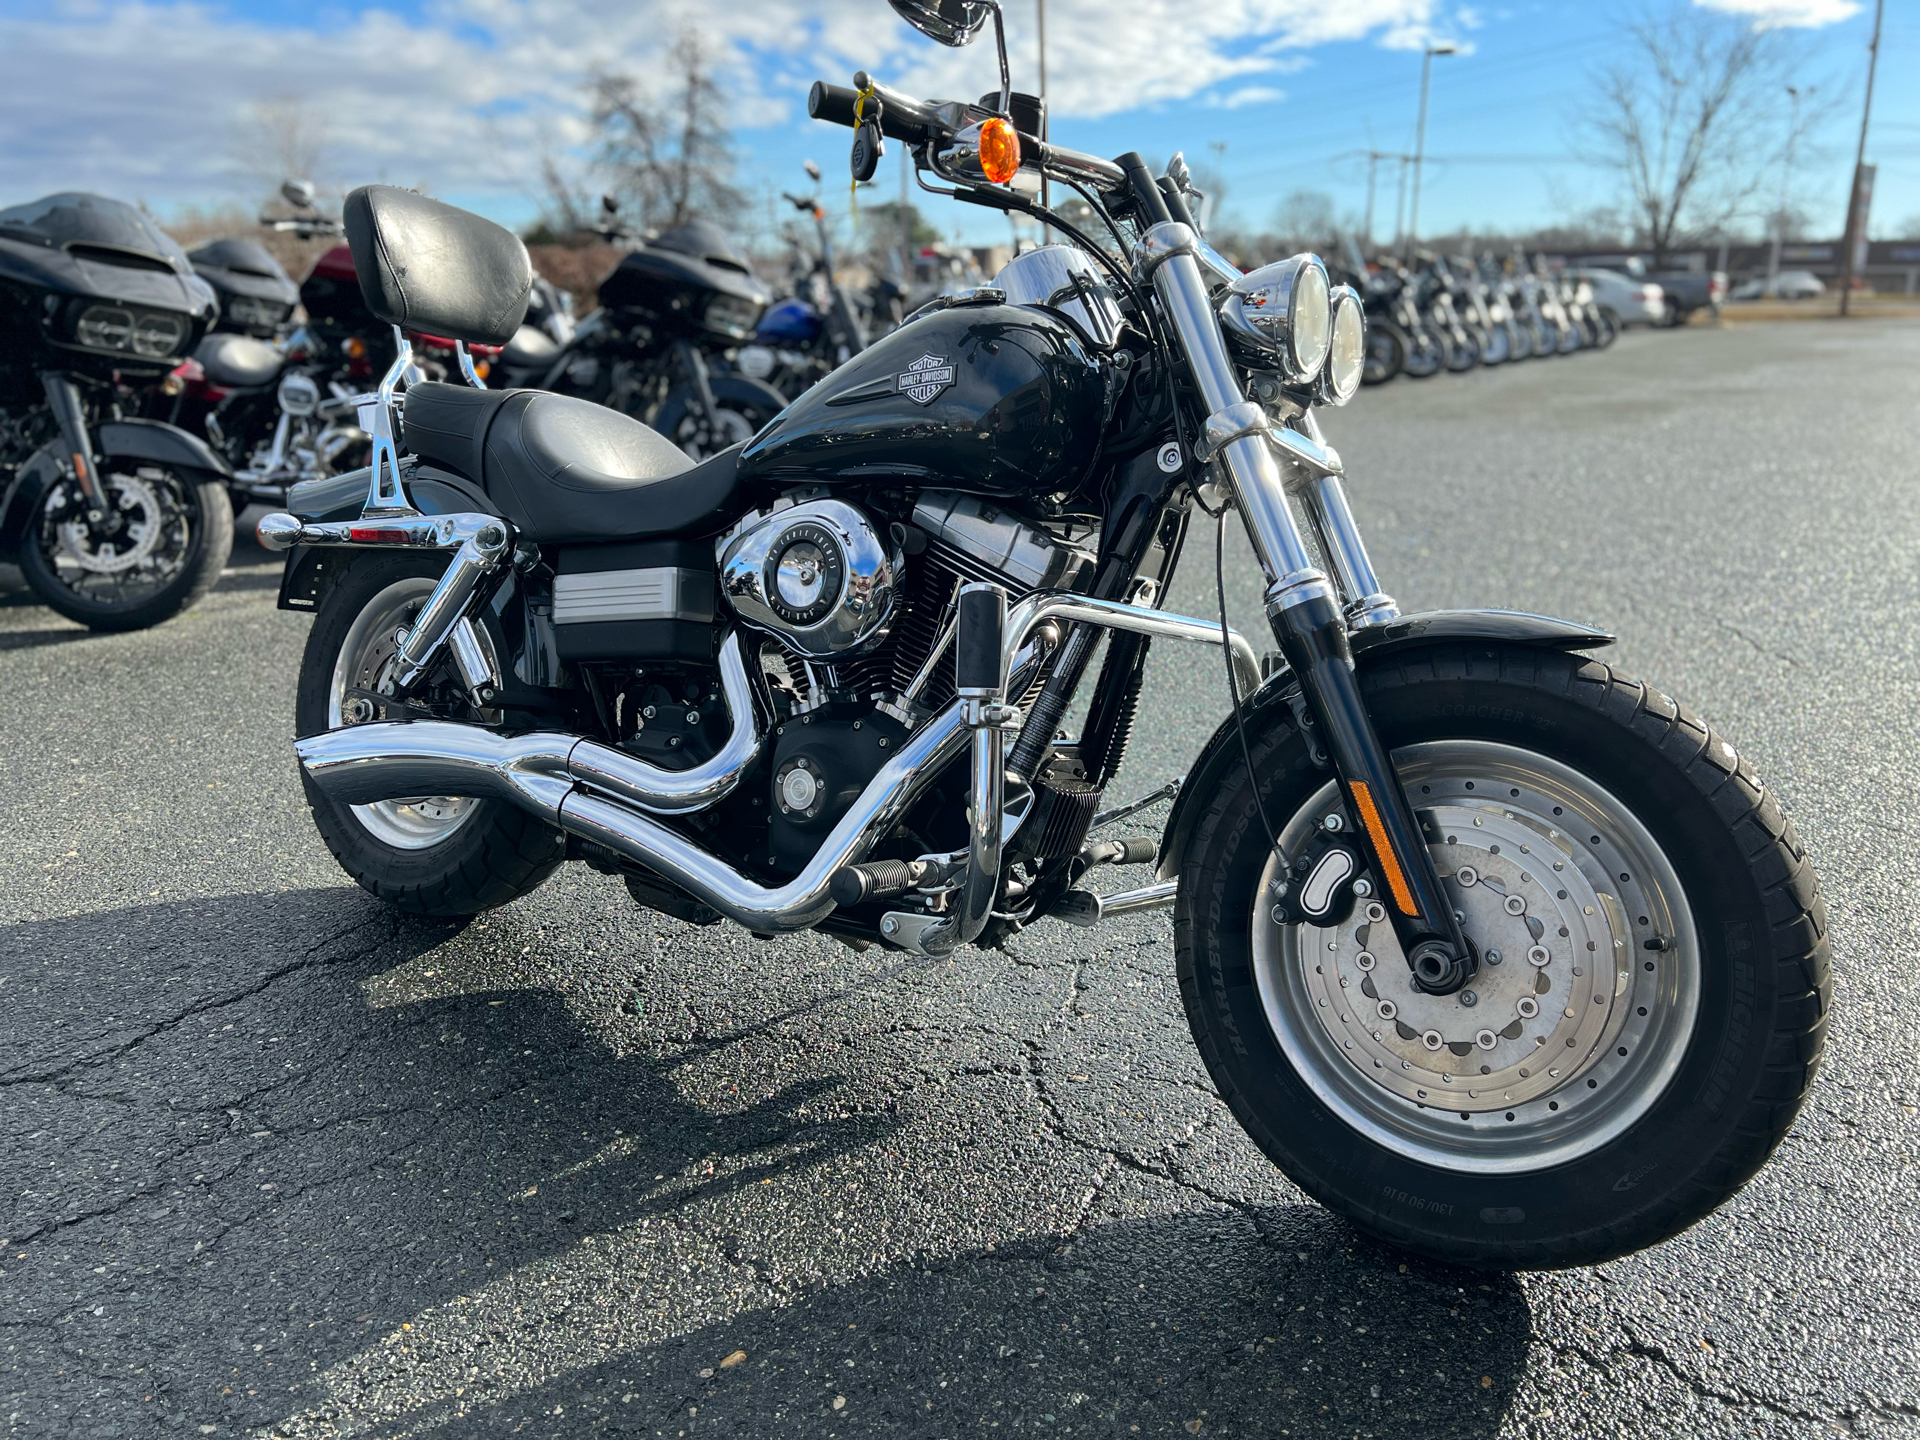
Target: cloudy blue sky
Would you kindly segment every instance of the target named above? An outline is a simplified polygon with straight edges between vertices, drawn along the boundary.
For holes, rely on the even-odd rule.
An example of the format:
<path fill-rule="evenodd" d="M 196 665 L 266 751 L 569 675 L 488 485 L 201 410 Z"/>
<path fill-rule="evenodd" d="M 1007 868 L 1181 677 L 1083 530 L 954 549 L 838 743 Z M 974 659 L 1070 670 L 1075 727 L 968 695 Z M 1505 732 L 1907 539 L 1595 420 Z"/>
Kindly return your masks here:
<path fill-rule="evenodd" d="M 536 212 L 542 155 L 568 162 L 580 145 L 582 77 L 599 67 L 651 74 L 672 34 L 696 25 L 719 47 L 737 119 L 742 181 L 758 196 L 797 183 L 802 159 L 819 158 L 831 180 L 843 174 L 846 134 L 805 120 L 804 92 L 815 76 L 845 82 L 862 65 L 916 94 L 978 95 L 995 81 L 990 46 L 947 52 L 914 35 L 878 0 L 320 0 L 0 0 L 0 204 L 74 186 L 142 199 L 162 213 L 187 205 L 255 202 L 285 126 L 317 150 L 316 179 L 337 189 L 374 179 L 417 185 L 515 224 Z M 1056 139 L 1105 154 L 1136 148 L 1158 158 L 1177 148 L 1222 168 L 1237 218 L 1259 225 L 1292 189 L 1324 190 L 1356 217 L 1367 205 L 1367 151 L 1411 148 L 1422 44 L 1453 39 L 1463 53 L 1435 60 L 1422 231 L 1461 225 L 1519 227 L 1554 221 L 1609 199 L 1606 177 L 1575 158 L 1574 123 L 1597 68 L 1617 54 L 1639 0 L 1502 4 L 1494 0 L 1048 0 L 1049 64 Z M 1796 203 L 1837 230 L 1859 107 L 1872 5 L 1849 0 L 1698 0 L 1784 31 L 1805 82 L 1834 110 L 1797 167 Z M 1920 215 L 1920 13 L 1898 0 L 1888 11 L 1870 156 L 1881 164 L 1876 233 Z M 1034 83 L 1034 0 L 1006 0 L 1018 85 Z M 1390 230 L 1396 194 L 1392 164 L 1381 167 L 1376 232 Z M 972 212 L 936 217 L 990 235 L 1002 221 Z"/>

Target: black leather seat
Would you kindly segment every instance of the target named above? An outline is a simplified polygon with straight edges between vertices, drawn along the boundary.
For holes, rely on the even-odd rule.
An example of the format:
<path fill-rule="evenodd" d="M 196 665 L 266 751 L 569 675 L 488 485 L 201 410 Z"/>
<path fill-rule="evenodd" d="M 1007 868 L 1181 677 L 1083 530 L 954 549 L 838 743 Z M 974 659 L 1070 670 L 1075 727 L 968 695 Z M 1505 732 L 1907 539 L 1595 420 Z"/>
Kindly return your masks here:
<path fill-rule="evenodd" d="M 531 390 L 485 391 L 425 381 L 406 391 L 405 449 L 475 480 L 524 536 L 538 542 L 599 541 L 689 533 L 717 520 L 738 482 L 739 445 L 697 464 L 663 436 L 625 415 L 580 399 Z"/>
<path fill-rule="evenodd" d="M 244 335 L 224 332 L 207 334 L 196 349 L 194 358 L 201 366 L 208 380 L 217 385 L 233 389 L 255 388 L 269 384 L 279 375 L 284 363 L 282 352 L 270 345 Z"/>

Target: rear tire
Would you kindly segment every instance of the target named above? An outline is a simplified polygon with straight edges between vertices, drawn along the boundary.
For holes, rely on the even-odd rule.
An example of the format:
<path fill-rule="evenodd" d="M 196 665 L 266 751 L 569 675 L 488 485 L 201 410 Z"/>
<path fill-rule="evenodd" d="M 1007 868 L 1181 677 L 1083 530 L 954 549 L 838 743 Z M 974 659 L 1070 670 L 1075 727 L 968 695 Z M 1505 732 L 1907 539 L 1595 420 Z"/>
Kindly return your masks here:
<path fill-rule="evenodd" d="M 1673 1236 L 1737 1193 L 1780 1142 L 1809 1090 L 1822 1052 L 1832 994 L 1824 908 L 1809 860 L 1777 803 L 1723 739 L 1668 698 L 1589 659 L 1552 652 L 1481 646 L 1427 652 L 1365 669 L 1362 692 L 1426 822 L 1451 834 L 1434 846 L 1485 957 L 1506 946 L 1505 964 L 1474 977 L 1480 1003 L 1413 993 L 1393 933 L 1364 912 L 1326 931 L 1273 923 L 1264 884 L 1278 874 L 1238 749 L 1194 825 L 1174 919 L 1179 979 L 1192 1030 L 1222 1098 L 1269 1157 L 1309 1194 L 1377 1236 L 1452 1263 L 1523 1268 L 1594 1264 Z M 1249 737 L 1265 809 L 1286 844 L 1339 800 L 1329 772 L 1315 768 L 1285 710 Z M 1461 854 L 1501 841 L 1472 880 L 1454 873 Z M 1610 940 L 1589 952 L 1563 925 Z M 1519 894 L 1533 949 L 1513 916 Z"/>
<path fill-rule="evenodd" d="M 308 801 L 322 838 L 346 873 L 378 899 L 412 914 L 462 917 L 502 906 L 538 888 L 565 858 L 565 835 L 517 807 L 495 801 L 431 797 L 351 807 L 331 799 L 303 775 Z M 347 707 L 365 698 L 345 695 L 348 687 L 378 691 L 392 656 L 391 632 L 416 612 L 447 564 L 443 556 L 363 553 L 345 570 L 323 602 L 310 631 L 297 686 L 296 731 L 301 738 L 352 723 Z"/>

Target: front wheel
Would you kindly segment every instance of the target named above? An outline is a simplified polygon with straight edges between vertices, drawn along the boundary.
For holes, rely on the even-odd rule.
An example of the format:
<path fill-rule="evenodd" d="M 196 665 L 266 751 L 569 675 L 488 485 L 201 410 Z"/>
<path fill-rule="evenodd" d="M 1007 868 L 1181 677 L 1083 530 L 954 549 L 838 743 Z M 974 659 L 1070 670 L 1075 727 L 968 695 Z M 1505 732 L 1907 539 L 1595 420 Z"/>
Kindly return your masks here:
<path fill-rule="evenodd" d="M 1374 385 L 1384 383 L 1399 374 L 1405 365 L 1408 353 L 1407 337 L 1391 322 L 1375 320 L 1368 323 L 1366 329 L 1366 347 L 1362 376 L 1363 384 Z"/>
<path fill-rule="evenodd" d="M 205 481 L 159 466 L 117 462 L 101 476 L 107 504 L 96 512 L 73 479 L 59 479 L 48 487 L 20 547 L 19 564 L 27 583 L 44 603 L 65 617 L 97 631 L 130 631 L 161 624 L 195 603 L 217 583 L 231 555 L 234 511 L 223 481 Z"/>
<path fill-rule="evenodd" d="M 725 376 L 716 376 L 713 381 L 714 413 L 710 420 L 703 412 L 696 393 L 691 385 L 675 390 L 665 399 L 652 425 L 697 462 L 753 438 L 782 408 L 774 396 L 764 397 L 728 383 Z"/>
<path fill-rule="evenodd" d="M 355 806 L 336 802 L 303 777 L 317 829 L 342 868 L 368 892 L 406 912 L 461 917 L 503 905 L 541 885 L 565 857 L 565 836 L 515 806 L 468 797 L 420 796 Z M 296 703 L 296 731 L 302 737 L 363 722 L 412 719 L 421 711 L 451 719 L 485 722 L 490 716 L 472 711 L 444 656 L 401 705 L 391 698 L 399 637 L 412 623 L 446 565 L 446 556 L 368 553 L 358 556 L 334 585 L 316 615 L 302 661 Z"/>
<path fill-rule="evenodd" d="M 1194 1035 L 1223 1098 L 1266 1154 L 1305 1190 L 1367 1231 L 1443 1260 L 1504 1268 L 1592 1265 L 1672 1236 L 1735 1194 L 1778 1144 L 1806 1095 L 1823 1049 L 1831 991 L 1824 911 L 1810 863 L 1776 802 L 1725 740 L 1666 697 L 1579 656 L 1477 646 L 1384 663 L 1363 673 L 1362 690 L 1425 830 L 1445 885 L 1480 956 L 1480 970 L 1456 996 L 1416 992 L 1377 888 L 1344 922 L 1326 928 L 1276 923 L 1272 886 L 1281 875 L 1237 749 L 1196 825 L 1181 876 L 1175 931 L 1181 989 Z M 1287 855 L 1344 808 L 1329 772 L 1316 768 L 1284 713 L 1250 738 L 1261 797 Z"/>

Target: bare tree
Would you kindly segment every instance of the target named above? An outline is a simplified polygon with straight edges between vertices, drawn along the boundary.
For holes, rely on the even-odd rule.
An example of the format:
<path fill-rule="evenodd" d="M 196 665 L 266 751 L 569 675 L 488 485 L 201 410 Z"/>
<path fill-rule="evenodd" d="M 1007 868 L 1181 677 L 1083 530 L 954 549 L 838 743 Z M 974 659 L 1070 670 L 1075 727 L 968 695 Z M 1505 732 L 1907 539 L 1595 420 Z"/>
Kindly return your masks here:
<path fill-rule="evenodd" d="M 282 181 L 289 179 L 319 180 L 329 146 L 325 116 L 304 97 L 284 96 L 246 106 L 235 138 L 234 155 L 250 187 L 270 195 L 277 192 Z"/>
<path fill-rule="evenodd" d="M 1781 31 L 1762 29 L 1751 21 L 1676 4 L 1671 10 L 1647 13 L 1630 25 L 1627 57 L 1598 73 L 1593 99 L 1580 127 L 1586 152 L 1619 176 L 1622 203 L 1637 241 L 1654 252 L 1657 264 L 1690 241 L 1723 230 L 1752 205 L 1786 139 L 1785 87 L 1791 75 Z"/>
<path fill-rule="evenodd" d="M 1313 249 L 1323 246 L 1334 234 L 1338 226 L 1333 198 L 1324 192 L 1303 189 L 1291 192 L 1279 203 L 1274 216 L 1274 239 L 1292 250 Z"/>
<path fill-rule="evenodd" d="M 747 195 L 732 183 L 733 155 L 731 134 L 710 50 L 698 32 L 688 31 L 677 39 L 668 54 L 671 77 L 665 96 L 657 96 L 629 74 L 604 73 L 593 79 L 593 119 L 598 139 L 598 160 L 611 173 L 615 194 L 632 205 L 642 226 L 650 228 L 675 226 L 698 216 L 723 223 L 736 219 L 746 209 Z"/>

